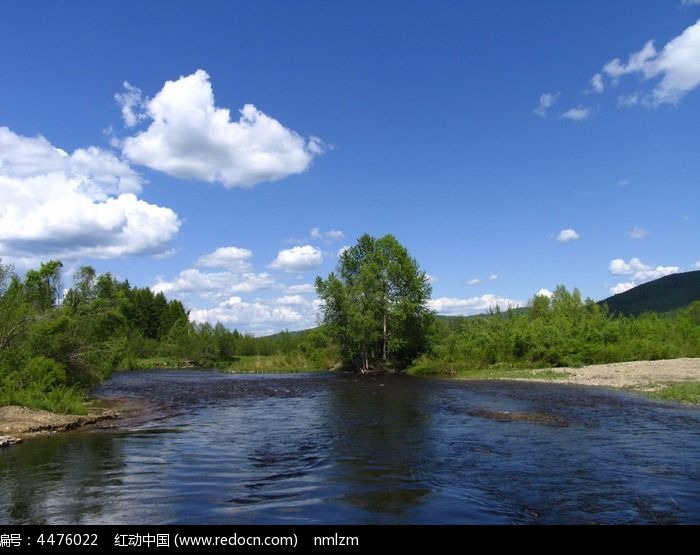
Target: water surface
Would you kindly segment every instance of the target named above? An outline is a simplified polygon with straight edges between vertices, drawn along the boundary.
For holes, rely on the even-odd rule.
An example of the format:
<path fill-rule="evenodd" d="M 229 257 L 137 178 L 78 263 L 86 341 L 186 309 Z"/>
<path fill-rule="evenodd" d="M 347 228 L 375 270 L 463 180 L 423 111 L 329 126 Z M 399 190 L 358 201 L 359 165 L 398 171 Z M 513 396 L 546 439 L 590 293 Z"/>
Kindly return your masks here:
<path fill-rule="evenodd" d="M 515 382 L 462 382 L 387 376 L 354 376 L 331 374 L 268 375 L 232 375 L 209 371 L 152 371 L 117 374 L 96 393 L 104 397 L 136 400 L 147 407 L 148 421 L 123 425 L 112 431 L 80 432 L 33 440 L 0 452 L 0 523 L 657 523 L 700 523 L 700 409 L 646 400 L 624 393 L 568 385 Z"/>

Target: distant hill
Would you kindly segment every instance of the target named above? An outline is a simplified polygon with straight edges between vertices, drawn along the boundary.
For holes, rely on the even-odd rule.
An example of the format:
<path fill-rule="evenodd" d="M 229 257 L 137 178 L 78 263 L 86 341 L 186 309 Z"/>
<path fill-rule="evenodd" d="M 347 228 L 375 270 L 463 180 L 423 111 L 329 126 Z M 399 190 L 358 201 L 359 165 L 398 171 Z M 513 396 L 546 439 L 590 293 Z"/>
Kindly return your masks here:
<path fill-rule="evenodd" d="M 639 315 L 645 312 L 654 312 L 661 313 L 670 312 L 686 306 L 696 300 L 700 300 L 700 270 L 669 275 L 647 283 L 642 284 L 624 292 L 602 300 L 599 304 L 607 304 L 611 313 L 633 316 Z"/>

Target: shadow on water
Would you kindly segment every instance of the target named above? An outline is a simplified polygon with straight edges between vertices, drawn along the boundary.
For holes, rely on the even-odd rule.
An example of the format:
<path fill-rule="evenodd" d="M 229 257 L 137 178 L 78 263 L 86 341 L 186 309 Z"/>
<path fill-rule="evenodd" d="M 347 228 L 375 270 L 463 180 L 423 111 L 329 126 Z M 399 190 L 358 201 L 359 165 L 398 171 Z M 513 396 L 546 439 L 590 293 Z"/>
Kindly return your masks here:
<path fill-rule="evenodd" d="M 0 451 L 0 523 L 488 523 L 700 523 L 700 409 L 645 400 L 625 393 L 563 385 L 514 382 L 463 382 L 413 379 L 399 376 L 305 375 L 229 375 L 211 371 L 151 371 L 115 375 L 97 394 L 110 399 L 130 399 L 147 407 L 146 418 L 128 421 L 112 432 L 71 433 L 38 439 Z"/>

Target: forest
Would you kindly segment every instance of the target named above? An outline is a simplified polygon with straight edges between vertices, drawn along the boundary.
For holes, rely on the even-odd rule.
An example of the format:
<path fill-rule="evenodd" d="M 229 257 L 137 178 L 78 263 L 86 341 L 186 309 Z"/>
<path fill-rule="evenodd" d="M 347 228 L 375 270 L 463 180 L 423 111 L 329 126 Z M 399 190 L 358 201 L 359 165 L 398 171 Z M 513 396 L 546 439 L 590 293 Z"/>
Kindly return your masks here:
<path fill-rule="evenodd" d="M 354 272 L 342 272 L 317 281 L 320 296 L 327 300 L 326 306 L 353 308 L 348 317 L 327 308 L 322 326 L 301 332 L 283 332 L 267 337 L 255 337 L 218 325 L 191 322 L 182 303 L 145 288 L 135 287 L 109 273 L 97 274 L 91 266 L 79 267 L 68 290 L 62 290 L 62 263 L 51 260 L 19 277 L 10 265 L 0 263 L 0 405 L 20 405 L 60 412 L 85 413 L 89 389 L 105 380 L 113 371 L 152 368 L 215 367 L 235 371 L 305 371 L 330 369 L 407 371 L 412 374 L 457 374 L 488 368 L 541 368 L 625 361 L 700 356 L 700 300 L 670 313 L 647 313 L 636 316 L 621 315 L 560 285 L 551 297 L 535 296 L 527 307 L 469 317 L 439 317 L 424 309 L 430 291 L 417 265 L 394 239 L 368 239 L 360 250 L 350 250 L 340 260 L 354 265 Z M 367 260 L 369 271 L 387 279 L 370 279 L 357 268 Z M 377 269 L 384 259 L 392 271 Z M 358 301 L 361 297 L 369 299 L 366 311 Z"/>
<path fill-rule="evenodd" d="M 149 289 L 130 286 L 128 280 L 120 281 L 109 273 L 99 274 L 90 266 L 83 266 L 74 274 L 72 287 L 65 292 L 62 287 L 62 264 L 58 261 L 43 262 L 39 269 L 29 270 L 22 280 L 11 267 L 0 262 L 0 405 L 20 405 L 60 412 L 85 413 L 86 391 L 106 379 L 113 371 L 160 367 L 229 367 L 240 370 L 318 369 L 333 364 L 329 341 L 322 329 L 300 335 L 284 332 L 271 337 L 257 338 L 217 325 L 192 323 L 183 305 Z"/>

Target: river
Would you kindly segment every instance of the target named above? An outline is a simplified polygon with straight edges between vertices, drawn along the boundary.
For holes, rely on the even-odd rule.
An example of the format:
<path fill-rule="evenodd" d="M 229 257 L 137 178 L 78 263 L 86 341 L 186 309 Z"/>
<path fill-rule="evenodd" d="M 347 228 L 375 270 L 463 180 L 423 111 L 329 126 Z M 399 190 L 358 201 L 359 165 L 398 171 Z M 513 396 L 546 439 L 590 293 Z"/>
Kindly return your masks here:
<path fill-rule="evenodd" d="M 430 380 L 387 375 L 361 376 L 334 374 L 231 375 L 212 371 L 149 371 L 116 374 L 95 393 L 104 398 L 132 400 L 144 406 L 148 418 L 123 423 L 112 430 L 68 433 L 37 439 L 0 451 L 0 523 L 226 523 L 239 524 L 374 523 L 700 523 L 700 409 L 647 400 L 622 392 L 551 383 Z"/>

